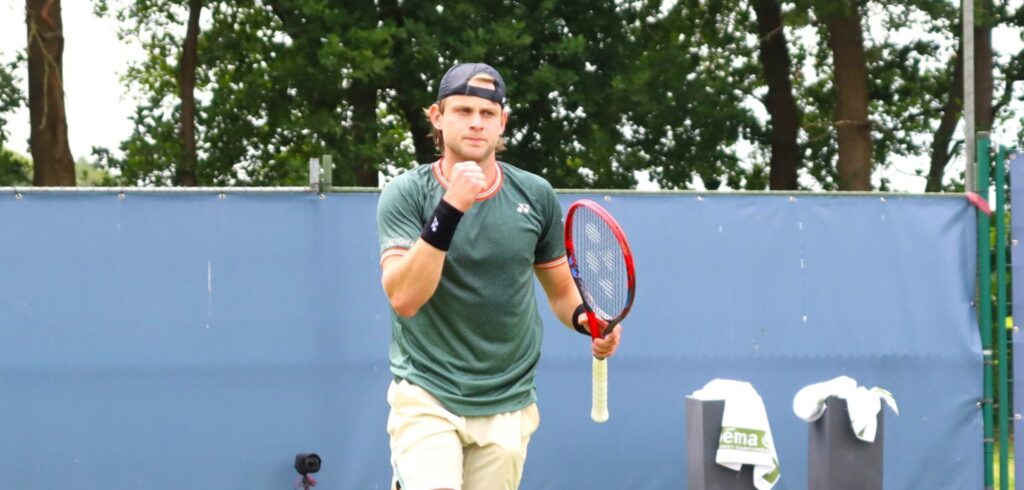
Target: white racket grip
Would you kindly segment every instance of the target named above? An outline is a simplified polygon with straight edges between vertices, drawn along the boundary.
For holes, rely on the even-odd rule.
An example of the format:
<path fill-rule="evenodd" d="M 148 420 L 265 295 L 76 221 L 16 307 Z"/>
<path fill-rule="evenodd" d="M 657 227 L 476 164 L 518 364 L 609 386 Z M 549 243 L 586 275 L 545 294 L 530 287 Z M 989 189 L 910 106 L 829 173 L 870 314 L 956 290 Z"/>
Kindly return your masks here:
<path fill-rule="evenodd" d="M 592 390 L 592 407 L 591 418 L 598 423 L 602 423 L 608 420 L 609 416 L 607 401 L 607 359 L 603 358 L 601 359 L 594 357 L 592 365 L 593 367 Z"/>

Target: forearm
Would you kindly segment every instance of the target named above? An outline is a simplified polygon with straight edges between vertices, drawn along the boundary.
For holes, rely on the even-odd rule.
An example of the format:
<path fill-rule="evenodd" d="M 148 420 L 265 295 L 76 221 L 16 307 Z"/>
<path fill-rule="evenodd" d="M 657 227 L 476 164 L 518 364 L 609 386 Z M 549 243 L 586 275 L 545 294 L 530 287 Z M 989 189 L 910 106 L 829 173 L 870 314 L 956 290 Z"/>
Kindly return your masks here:
<path fill-rule="evenodd" d="M 560 322 L 573 329 L 573 313 L 582 301 L 567 265 L 563 264 L 561 266 L 551 269 L 537 269 L 537 274 L 546 294 L 550 308 Z"/>
<path fill-rule="evenodd" d="M 392 308 L 402 317 L 412 317 L 434 295 L 440 280 L 445 256 L 444 252 L 419 239 L 406 254 L 390 258 L 383 266 L 382 283 Z"/>
<path fill-rule="evenodd" d="M 562 291 L 558 294 L 549 298 L 549 303 L 552 310 L 562 324 L 572 328 L 573 326 L 573 314 L 582 301 L 574 282 L 570 282 L 562 287 Z"/>
<path fill-rule="evenodd" d="M 409 250 L 404 254 L 386 258 L 382 265 L 382 284 L 392 307 L 401 317 L 413 317 L 419 310 L 434 294 L 439 283 L 446 254 L 451 245 L 457 226 L 468 207 L 462 209 L 454 207 L 448 200 L 447 196 L 440 201 L 423 228 L 420 236 Z"/>

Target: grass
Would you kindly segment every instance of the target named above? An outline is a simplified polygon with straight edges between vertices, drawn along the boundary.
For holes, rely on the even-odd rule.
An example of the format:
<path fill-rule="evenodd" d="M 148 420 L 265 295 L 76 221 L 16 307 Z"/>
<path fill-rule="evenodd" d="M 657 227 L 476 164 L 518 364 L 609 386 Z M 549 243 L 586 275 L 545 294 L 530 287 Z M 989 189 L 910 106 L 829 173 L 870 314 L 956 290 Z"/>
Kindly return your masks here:
<path fill-rule="evenodd" d="M 1000 468 L 999 447 L 998 442 L 994 446 L 993 468 L 994 478 L 994 489 L 1000 489 Z M 1008 466 L 1008 489 L 1014 489 L 1015 485 L 1014 470 L 1015 466 L 1013 445 L 1011 441 L 1009 453 Z"/>

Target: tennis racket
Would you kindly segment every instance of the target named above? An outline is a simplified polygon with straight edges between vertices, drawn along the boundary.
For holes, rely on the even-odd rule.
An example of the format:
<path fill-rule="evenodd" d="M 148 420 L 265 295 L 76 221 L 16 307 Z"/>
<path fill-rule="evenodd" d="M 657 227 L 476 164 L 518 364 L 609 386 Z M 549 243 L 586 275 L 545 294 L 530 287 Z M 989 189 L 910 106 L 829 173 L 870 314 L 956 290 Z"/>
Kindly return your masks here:
<path fill-rule="evenodd" d="M 583 301 L 592 338 L 602 338 L 613 330 L 630 311 L 634 299 L 635 285 L 635 274 L 633 257 L 624 232 L 612 216 L 595 202 L 583 199 L 573 203 L 569 208 L 565 224 L 565 234 L 567 258 L 571 273 Z M 607 404 L 607 359 L 594 357 L 593 363 L 592 411 L 591 418 L 596 422 L 605 422 L 609 416 Z"/>

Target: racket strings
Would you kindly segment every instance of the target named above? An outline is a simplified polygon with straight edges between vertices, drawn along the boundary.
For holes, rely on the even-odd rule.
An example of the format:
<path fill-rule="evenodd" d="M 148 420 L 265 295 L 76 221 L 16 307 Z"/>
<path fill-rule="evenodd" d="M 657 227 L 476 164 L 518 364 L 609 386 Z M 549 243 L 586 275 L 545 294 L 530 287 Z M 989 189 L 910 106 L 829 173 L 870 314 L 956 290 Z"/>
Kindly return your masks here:
<path fill-rule="evenodd" d="M 584 299 L 596 314 L 606 320 L 617 318 L 627 306 L 628 298 L 628 272 L 623 251 L 613 230 L 600 216 L 588 208 L 577 209 L 572 226 L 573 239 Z"/>

